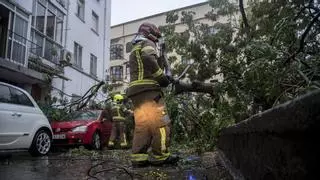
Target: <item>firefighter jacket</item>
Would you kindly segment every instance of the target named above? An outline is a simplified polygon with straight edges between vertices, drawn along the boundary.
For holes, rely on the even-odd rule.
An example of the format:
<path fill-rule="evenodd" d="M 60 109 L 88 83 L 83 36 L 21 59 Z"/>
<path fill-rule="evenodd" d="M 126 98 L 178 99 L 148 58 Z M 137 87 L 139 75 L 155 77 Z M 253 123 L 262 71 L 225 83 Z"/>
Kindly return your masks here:
<path fill-rule="evenodd" d="M 125 121 L 125 114 L 127 110 L 126 109 L 123 105 L 119 104 L 114 104 L 112 108 L 112 120 L 115 121 Z"/>
<path fill-rule="evenodd" d="M 151 40 L 145 39 L 134 44 L 133 49 L 131 53 L 129 58 L 130 72 L 130 82 L 129 86 L 127 90 L 127 96 L 130 97 L 146 91 L 161 91 L 161 87 L 166 87 L 169 85 L 169 81 L 166 77 L 162 69 L 159 65 L 157 55 L 156 45 Z"/>

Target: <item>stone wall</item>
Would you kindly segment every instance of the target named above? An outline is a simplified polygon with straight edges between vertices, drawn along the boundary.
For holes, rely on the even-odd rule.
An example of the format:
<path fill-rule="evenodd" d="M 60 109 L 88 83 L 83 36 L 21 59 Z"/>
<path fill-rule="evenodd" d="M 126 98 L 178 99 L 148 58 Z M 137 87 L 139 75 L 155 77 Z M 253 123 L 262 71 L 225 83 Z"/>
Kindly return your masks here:
<path fill-rule="evenodd" d="M 320 91 L 314 91 L 290 102 L 283 104 L 252 117 L 233 126 L 223 129 L 219 138 L 218 147 L 231 162 L 236 169 L 240 170 L 245 178 L 254 180 L 259 179 L 311 179 L 318 176 L 316 172 L 320 166 L 318 164 L 320 149 L 317 143 L 320 142 L 318 134 L 320 133 Z"/>

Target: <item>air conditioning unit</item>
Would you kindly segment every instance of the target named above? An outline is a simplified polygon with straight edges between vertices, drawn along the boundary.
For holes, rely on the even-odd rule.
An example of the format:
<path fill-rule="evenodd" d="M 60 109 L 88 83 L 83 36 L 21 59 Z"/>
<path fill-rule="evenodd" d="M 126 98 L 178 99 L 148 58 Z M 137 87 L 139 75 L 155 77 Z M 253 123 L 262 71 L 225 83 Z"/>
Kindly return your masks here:
<path fill-rule="evenodd" d="M 65 66 L 71 66 L 69 65 L 74 64 L 74 61 L 73 54 L 69 51 L 65 49 L 63 49 L 62 52 L 61 60 L 60 61 L 60 65 Z"/>

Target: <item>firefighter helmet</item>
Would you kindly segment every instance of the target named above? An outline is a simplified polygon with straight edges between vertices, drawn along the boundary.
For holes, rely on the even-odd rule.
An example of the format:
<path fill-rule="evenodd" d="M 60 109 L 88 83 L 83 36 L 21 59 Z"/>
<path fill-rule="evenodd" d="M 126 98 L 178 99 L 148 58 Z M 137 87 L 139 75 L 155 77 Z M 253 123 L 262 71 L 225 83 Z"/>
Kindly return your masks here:
<path fill-rule="evenodd" d="M 154 42 L 158 42 L 158 39 L 161 38 L 161 33 L 159 29 L 158 29 L 156 25 L 146 22 L 141 24 L 138 30 L 138 34 L 142 34 L 143 35 L 147 38 Z"/>
<path fill-rule="evenodd" d="M 116 96 L 115 94 L 113 98 L 114 102 L 119 103 L 123 101 L 124 97 L 120 94 L 116 94 Z"/>

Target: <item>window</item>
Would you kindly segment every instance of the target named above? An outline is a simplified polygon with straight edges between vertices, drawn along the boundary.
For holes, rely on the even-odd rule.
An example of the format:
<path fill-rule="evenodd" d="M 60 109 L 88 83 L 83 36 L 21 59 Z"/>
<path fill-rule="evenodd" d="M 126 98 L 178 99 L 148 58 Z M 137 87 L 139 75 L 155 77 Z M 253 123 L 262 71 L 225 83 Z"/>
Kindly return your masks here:
<path fill-rule="evenodd" d="M 83 21 L 84 21 L 85 13 L 85 0 L 77 0 L 77 11 L 76 15 Z"/>
<path fill-rule="evenodd" d="M 123 45 L 121 44 L 112 44 L 110 48 L 110 60 L 124 59 L 123 58 Z"/>
<path fill-rule="evenodd" d="M 5 103 L 10 103 L 11 99 L 11 94 L 9 88 L 9 87 L 2 85 L 0 85 L 0 102 Z"/>
<path fill-rule="evenodd" d="M 74 65 L 80 68 L 82 67 L 82 46 L 81 46 L 75 42 L 74 43 L 74 53 L 75 63 Z"/>
<path fill-rule="evenodd" d="M 56 40 L 57 42 L 61 44 L 62 42 L 63 23 L 64 19 L 64 14 L 50 2 L 46 3 L 40 3 L 40 1 L 38 1 L 36 6 L 33 10 L 32 26 L 37 30 L 51 38 L 52 40 Z"/>
<path fill-rule="evenodd" d="M 63 25 L 64 15 L 61 11 L 57 10 L 56 28 L 55 37 L 55 41 L 61 44 L 62 44 L 63 30 Z"/>
<path fill-rule="evenodd" d="M 126 66 L 125 73 L 125 79 L 129 79 L 128 78 L 130 75 L 130 67 L 127 63 L 126 65 L 125 68 Z"/>
<path fill-rule="evenodd" d="M 98 33 L 99 25 L 99 19 L 98 15 L 94 12 L 92 10 L 92 23 L 93 21 L 92 30 L 95 31 L 97 33 Z"/>
<path fill-rule="evenodd" d="M 12 97 L 11 95 L 11 101 L 12 103 L 22 105 L 29 106 L 33 107 L 34 106 L 30 99 L 22 92 L 16 89 L 12 88 L 10 88 L 11 93 Z"/>
<path fill-rule="evenodd" d="M 35 7 L 33 8 L 32 27 L 31 36 L 32 42 L 29 51 L 33 54 L 43 57 L 50 61 L 57 63 L 59 61 L 61 54 L 60 52 L 62 48 L 61 43 L 62 45 L 63 35 L 64 15 L 62 11 L 61 11 L 48 1 L 38 0 Z"/>
<path fill-rule="evenodd" d="M 45 53 L 44 57 L 49 60 L 50 59 L 52 58 L 53 44 L 51 41 L 47 40 L 45 44 Z"/>
<path fill-rule="evenodd" d="M 14 13 L 10 12 L 11 13 L 10 22 L 10 30 L 7 53 L 7 57 L 20 64 L 25 64 L 26 54 L 27 31 L 27 28 L 28 24 L 26 20 Z"/>
<path fill-rule="evenodd" d="M 132 49 L 133 46 L 131 42 L 127 42 L 129 43 L 126 43 L 126 53 L 130 53 Z"/>
<path fill-rule="evenodd" d="M 48 10 L 47 15 L 47 22 L 46 31 L 46 35 L 51 38 L 54 39 L 54 35 L 55 21 L 55 16 L 52 12 Z"/>
<path fill-rule="evenodd" d="M 97 74 L 97 57 L 92 54 L 90 56 L 90 74 L 96 76 Z"/>
<path fill-rule="evenodd" d="M 36 13 L 35 18 L 36 16 L 36 22 L 35 26 L 38 31 L 39 29 L 39 31 L 44 33 L 45 19 L 45 14 L 46 8 L 38 2 L 37 5 L 37 9 L 35 15 Z"/>
<path fill-rule="evenodd" d="M 110 72 L 111 80 L 114 81 L 122 81 L 123 79 L 123 67 L 121 66 L 114 66 L 110 68 Z"/>
<path fill-rule="evenodd" d="M 66 120 L 73 120 L 71 121 L 78 120 L 82 120 L 97 119 L 100 113 L 98 110 L 98 112 L 92 111 L 87 111 L 83 112 L 79 111 L 77 111 L 73 113 L 68 117 L 68 115 Z"/>
<path fill-rule="evenodd" d="M 56 63 L 58 63 L 61 53 L 61 49 L 62 50 L 60 46 L 58 46 L 52 41 L 48 39 L 47 38 L 45 45 L 45 52 L 44 56 L 46 59 Z"/>
<path fill-rule="evenodd" d="M 31 35 L 31 39 L 32 41 L 30 51 L 31 53 L 39 56 L 42 56 L 42 49 L 44 38 L 41 34 L 37 32 L 33 30 L 32 29 Z"/>

